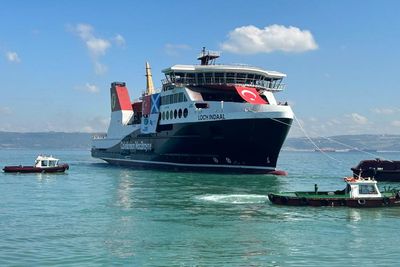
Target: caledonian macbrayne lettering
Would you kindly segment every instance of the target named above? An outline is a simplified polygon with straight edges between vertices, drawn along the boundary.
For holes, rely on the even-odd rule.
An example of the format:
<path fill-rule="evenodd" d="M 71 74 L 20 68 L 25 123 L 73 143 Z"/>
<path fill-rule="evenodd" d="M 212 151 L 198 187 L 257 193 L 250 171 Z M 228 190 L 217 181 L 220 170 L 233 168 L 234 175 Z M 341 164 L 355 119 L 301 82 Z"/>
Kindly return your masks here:
<path fill-rule="evenodd" d="M 140 142 L 135 141 L 134 143 L 125 142 L 121 142 L 120 147 L 124 150 L 137 150 L 150 151 L 152 148 L 152 144 L 150 143 L 146 143 Z"/>
<path fill-rule="evenodd" d="M 225 118 L 223 113 L 219 113 L 221 114 L 202 114 L 198 115 L 198 119 L 199 121 L 204 120 L 224 120 Z"/>

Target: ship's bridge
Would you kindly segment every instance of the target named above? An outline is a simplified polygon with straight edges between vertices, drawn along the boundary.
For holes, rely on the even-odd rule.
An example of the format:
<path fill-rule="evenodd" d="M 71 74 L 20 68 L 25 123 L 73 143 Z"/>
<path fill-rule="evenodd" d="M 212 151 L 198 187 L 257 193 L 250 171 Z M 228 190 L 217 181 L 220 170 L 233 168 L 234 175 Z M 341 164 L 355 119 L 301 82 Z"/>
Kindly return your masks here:
<path fill-rule="evenodd" d="M 260 68 L 244 65 L 175 65 L 162 71 L 165 75 L 163 82 L 163 90 L 165 91 L 175 87 L 176 86 L 190 86 L 213 87 L 238 85 L 243 86 L 254 87 L 262 90 L 273 91 L 281 91 L 285 87 L 281 80 L 287 75 L 279 72 L 264 70 Z"/>

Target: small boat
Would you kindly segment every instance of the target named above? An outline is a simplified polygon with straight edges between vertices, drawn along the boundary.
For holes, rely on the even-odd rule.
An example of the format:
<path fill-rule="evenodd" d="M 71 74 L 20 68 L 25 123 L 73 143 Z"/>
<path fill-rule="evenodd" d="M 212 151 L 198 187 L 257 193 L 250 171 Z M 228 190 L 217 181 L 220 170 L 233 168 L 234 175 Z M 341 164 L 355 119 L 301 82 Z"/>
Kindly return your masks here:
<path fill-rule="evenodd" d="M 270 201 L 275 204 L 294 206 L 329 206 L 336 207 L 340 206 L 355 207 L 373 207 L 396 206 L 400 206 L 400 191 L 396 189 L 389 189 L 382 192 L 379 189 L 377 185 L 377 181 L 371 178 L 358 178 L 348 177 L 344 179 L 346 186 L 343 190 L 320 192 L 319 193 L 317 183 L 314 187 L 314 191 L 310 192 L 285 192 L 274 194 L 272 193 L 268 195 Z"/>
<path fill-rule="evenodd" d="M 360 161 L 356 167 L 351 168 L 354 177 L 372 177 L 378 181 L 400 181 L 400 161 L 384 160 L 377 158 L 372 160 L 364 160 Z"/>
<path fill-rule="evenodd" d="M 36 159 L 34 166 L 21 166 L 23 165 L 15 166 L 5 166 L 3 169 L 4 172 L 13 173 L 49 173 L 64 172 L 69 169 L 69 165 L 67 164 L 59 164 L 59 159 L 55 158 L 51 156 L 47 156 L 39 155 Z"/>

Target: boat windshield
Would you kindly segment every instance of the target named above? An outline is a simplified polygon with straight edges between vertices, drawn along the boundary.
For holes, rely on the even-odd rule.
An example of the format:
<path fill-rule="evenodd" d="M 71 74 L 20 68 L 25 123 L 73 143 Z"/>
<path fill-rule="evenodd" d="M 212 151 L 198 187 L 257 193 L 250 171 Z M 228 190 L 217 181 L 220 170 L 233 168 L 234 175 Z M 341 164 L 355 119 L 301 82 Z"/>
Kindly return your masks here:
<path fill-rule="evenodd" d="M 377 191 L 374 185 L 372 184 L 368 184 L 364 185 L 359 185 L 359 193 L 362 194 L 377 194 Z"/>
<path fill-rule="evenodd" d="M 55 160 L 49 160 L 49 165 L 47 166 L 51 167 L 55 167 L 57 165 L 57 161 Z"/>

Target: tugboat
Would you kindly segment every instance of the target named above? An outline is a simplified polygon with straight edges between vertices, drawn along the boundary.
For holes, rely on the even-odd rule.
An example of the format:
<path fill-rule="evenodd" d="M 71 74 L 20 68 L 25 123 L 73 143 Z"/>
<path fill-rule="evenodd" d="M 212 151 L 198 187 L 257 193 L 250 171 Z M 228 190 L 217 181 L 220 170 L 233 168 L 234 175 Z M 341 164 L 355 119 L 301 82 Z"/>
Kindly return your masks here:
<path fill-rule="evenodd" d="M 154 87 L 149 64 L 146 62 L 147 89 L 140 99 L 131 101 L 126 84 L 122 82 L 113 82 L 110 89 L 111 95 L 111 120 L 106 136 L 94 136 L 91 152 L 92 156 L 103 160 L 111 164 L 141 168 L 244 173 L 258 173 L 280 175 L 286 172 L 275 170 L 279 153 L 293 121 L 294 116 L 289 104 L 276 101 L 275 94 L 284 88 L 282 81 L 286 76 L 282 73 L 245 65 L 220 65 L 215 63 L 220 53 L 203 49 L 198 58 L 200 65 L 175 65 L 163 70 L 165 76 L 161 90 L 157 92 Z"/>
<path fill-rule="evenodd" d="M 372 177 L 378 181 L 387 181 L 400 182 L 400 161 L 384 160 L 377 158 L 373 160 L 363 160 L 355 167 L 351 168 L 354 177 Z"/>
<path fill-rule="evenodd" d="M 69 169 L 69 165 L 67 164 L 59 164 L 59 159 L 55 158 L 51 156 L 47 156 L 39 155 L 36 159 L 34 166 L 21 166 L 23 165 L 15 166 L 5 166 L 3 169 L 4 172 L 11 173 L 55 173 L 64 172 Z"/>
<path fill-rule="evenodd" d="M 377 185 L 377 181 L 371 178 L 358 178 L 348 177 L 343 179 L 346 184 L 346 188 L 342 190 L 321 192 L 318 191 L 318 187 L 315 183 L 314 191 L 310 192 L 285 192 L 274 194 L 269 194 L 268 197 L 271 202 L 275 204 L 294 206 L 314 206 L 318 207 L 323 206 L 328 206 L 337 207 L 342 206 L 363 208 L 364 207 L 375 207 L 396 206 L 400 206 L 400 191 L 395 189 L 390 190 L 380 191 Z"/>

